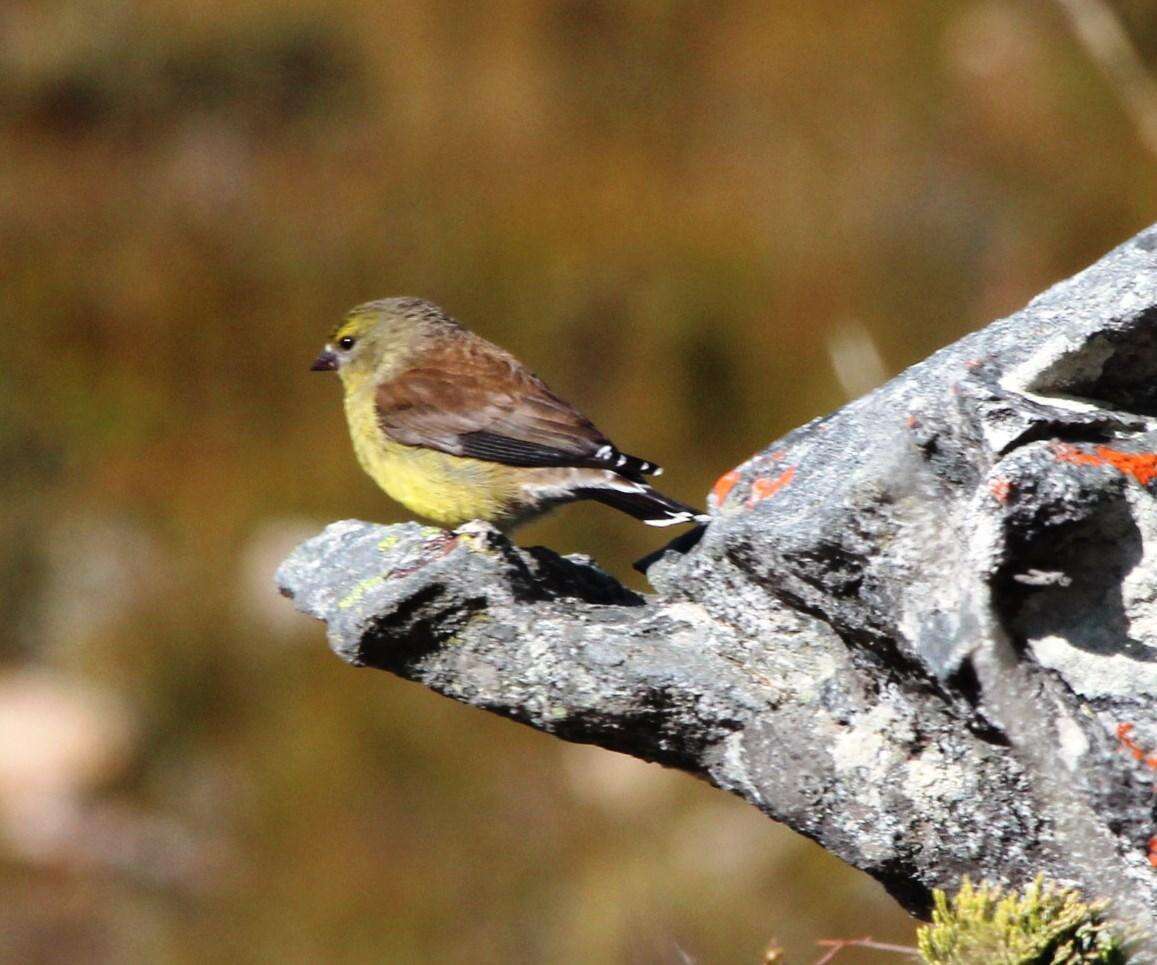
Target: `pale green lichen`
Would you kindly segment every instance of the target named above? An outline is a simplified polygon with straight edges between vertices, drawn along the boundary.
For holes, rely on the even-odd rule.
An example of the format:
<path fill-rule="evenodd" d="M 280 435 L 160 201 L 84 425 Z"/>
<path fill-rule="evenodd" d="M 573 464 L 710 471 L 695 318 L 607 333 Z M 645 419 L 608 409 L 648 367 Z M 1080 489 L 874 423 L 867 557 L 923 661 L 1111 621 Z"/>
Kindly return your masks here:
<path fill-rule="evenodd" d="M 1123 965 L 1129 961 L 1123 940 L 1108 927 L 1105 902 L 1085 902 L 1077 891 L 1048 883 L 1041 876 L 1021 892 L 1008 892 L 997 886 L 982 885 L 975 888 L 967 878 L 958 893 L 951 900 L 940 890 L 935 890 L 932 922 L 918 929 L 918 943 L 922 960 L 932 965 L 1084 965 Z"/>
<path fill-rule="evenodd" d="M 353 588 L 338 604 L 339 609 L 348 609 L 360 602 L 368 591 L 386 582 L 386 576 L 378 575 L 360 581 Z"/>

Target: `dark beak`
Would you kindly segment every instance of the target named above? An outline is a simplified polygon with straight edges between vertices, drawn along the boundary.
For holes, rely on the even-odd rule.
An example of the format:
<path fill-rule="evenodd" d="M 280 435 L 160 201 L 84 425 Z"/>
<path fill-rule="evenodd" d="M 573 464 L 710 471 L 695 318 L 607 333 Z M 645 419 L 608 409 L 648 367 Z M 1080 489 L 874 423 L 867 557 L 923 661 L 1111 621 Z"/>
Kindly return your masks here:
<path fill-rule="evenodd" d="M 325 349 L 311 365 L 311 371 L 336 371 L 338 368 L 338 359 L 334 352 Z"/>

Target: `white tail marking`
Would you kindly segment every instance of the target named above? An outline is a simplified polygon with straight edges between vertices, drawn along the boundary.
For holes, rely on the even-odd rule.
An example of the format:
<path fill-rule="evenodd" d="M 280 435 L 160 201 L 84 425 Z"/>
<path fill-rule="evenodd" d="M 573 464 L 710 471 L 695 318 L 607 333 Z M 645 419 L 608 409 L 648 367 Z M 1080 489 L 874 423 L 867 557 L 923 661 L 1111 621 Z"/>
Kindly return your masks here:
<path fill-rule="evenodd" d="M 663 519 L 648 519 L 642 521 L 647 525 L 659 527 L 664 527 L 693 522 L 706 523 L 710 521 L 710 516 L 705 514 L 699 514 L 687 512 L 680 512 L 671 515 L 667 518 Z"/>

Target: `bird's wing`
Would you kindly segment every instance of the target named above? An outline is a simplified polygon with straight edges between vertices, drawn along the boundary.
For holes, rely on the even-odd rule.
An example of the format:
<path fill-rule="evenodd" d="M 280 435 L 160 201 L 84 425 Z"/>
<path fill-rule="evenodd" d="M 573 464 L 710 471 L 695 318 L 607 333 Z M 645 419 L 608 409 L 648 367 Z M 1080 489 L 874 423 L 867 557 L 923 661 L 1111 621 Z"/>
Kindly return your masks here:
<path fill-rule="evenodd" d="M 621 455 L 607 438 L 573 407 L 553 394 L 546 385 L 508 354 L 488 343 L 462 340 L 426 352 L 417 364 L 378 385 L 375 400 L 379 425 L 390 438 L 403 444 L 436 449 L 447 453 L 524 467 L 599 466 L 632 475 L 658 468 L 629 456 L 617 467 Z"/>

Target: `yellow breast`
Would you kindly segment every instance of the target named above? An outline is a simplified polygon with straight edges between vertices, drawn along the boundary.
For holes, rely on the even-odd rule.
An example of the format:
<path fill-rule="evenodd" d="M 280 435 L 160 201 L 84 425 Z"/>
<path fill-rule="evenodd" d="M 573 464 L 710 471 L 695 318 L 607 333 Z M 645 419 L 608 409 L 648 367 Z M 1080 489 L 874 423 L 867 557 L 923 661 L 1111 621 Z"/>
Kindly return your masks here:
<path fill-rule="evenodd" d="M 519 512 L 523 496 L 516 471 L 503 465 L 451 455 L 434 450 L 400 444 L 388 438 L 378 426 L 372 398 L 353 391 L 346 395 L 346 411 L 353 443 L 358 460 L 370 477 L 392 498 L 414 512 L 442 525 L 455 526 L 474 519 L 498 522 Z"/>

